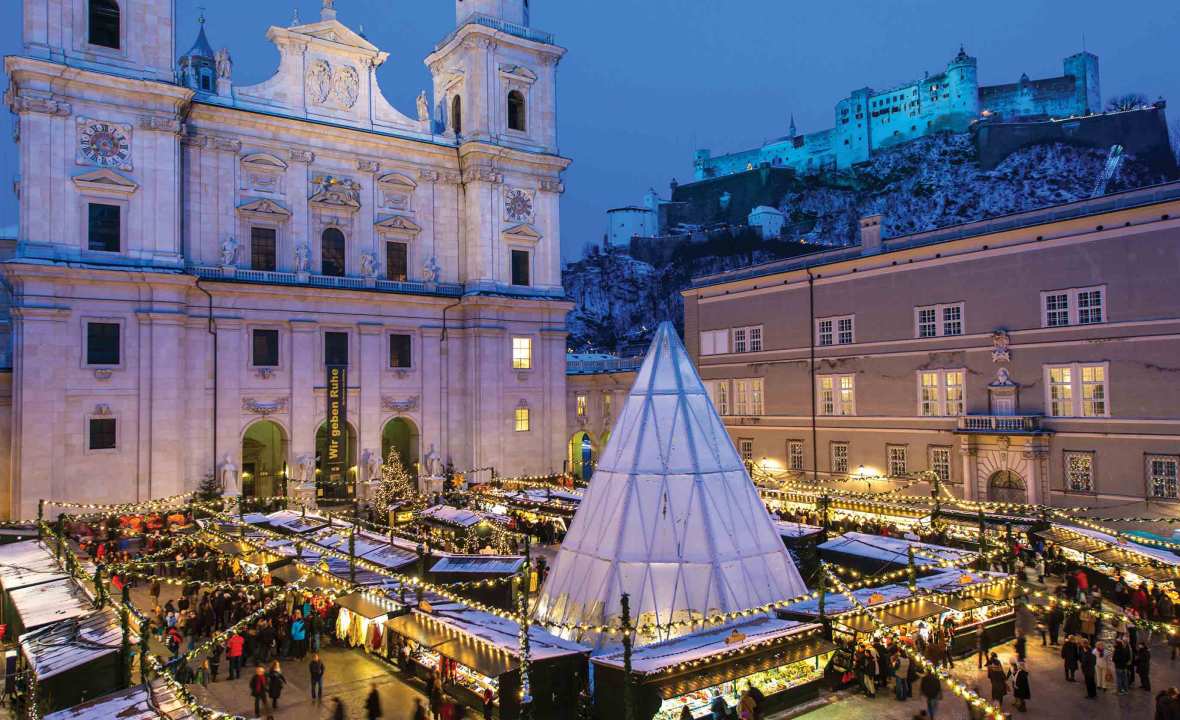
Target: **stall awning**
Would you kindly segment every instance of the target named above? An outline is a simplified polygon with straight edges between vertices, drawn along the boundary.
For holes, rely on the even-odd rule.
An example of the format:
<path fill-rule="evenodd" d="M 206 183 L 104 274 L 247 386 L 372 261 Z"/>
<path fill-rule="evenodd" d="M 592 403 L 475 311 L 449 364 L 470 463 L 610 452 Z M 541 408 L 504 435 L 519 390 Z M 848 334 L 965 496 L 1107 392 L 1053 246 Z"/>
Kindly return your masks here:
<path fill-rule="evenodd" d="M 1110 547 L 1090 554 L 1108 564 L 1156 582 L 1170 582 L 1180 579 L 1180 567 L 1158 563 L 1154 563 L 1146 556 L 1119 548 Z"/>
<path fill-rule="evenodd" d="M 771 651 L 744 656 L 730 662 L 721 661 L 707 666 L 700 672 L 689 672 L 657 679 L 651 682 L 641 681 L 645 685 L 653 686 L 662 699 L 670 699 L 718 685 L 727 681 L 741 678 L 757 672 L 821 656 L 834 650 L 836 645 L 823 639 L 814 639 L 807 642 L 784 645 Z"/>
<path fill-rule="evenodd" d="M 411 613 L 390 619 L 386 623 L 387 630 L 431 649 L 454 638 L 449 627 L 442 623 L 435 621 L 420 613 L 413 612 Z"/>
<path fill-rule="evenodd" d="M 916 598 L 888 607 L 888 613 L 893 616 L 901 618 L 903 622 L 911 622 L 936 616 L 946 612 L 948 608 L 940 604 L 921 598 Z"/>
<path fill-rule="evenodd" d="M 484 676 L 494 678 L 518 668 L 519 664 L 515 655 L 481 639 L 477 636 L 465 633 L 447 623 L 441 622 L 424 613 L 414 612 L 386 621 L 386 629 L 429 648 L 435 652 L 471 669 Z"/>
<path fill-rule="evenodd" d="M 116 653 L 121 649 L 121 628 L 118 615 L 109 608 L 81 618 L 73 618 L 25 633 L 20 638 L 21 651 L 33 669 L 37 680 L 45 680 L 104 656 Z"/>
<path fill-rule="evenodd" d="M 291 584 L 303 579 L 301 587 L 310 590 L 339 590 L 341 586 L 324 578 L 321 574 L 295 564 L 288 564 L 269 572 L 272 579 L 287 584 Z"/>
<path fill-rule="evenodd" d="M 1037 531 L 1037 535 L 1058 545 L 1081 553 L 1090 554 L 1110 549 L 1110 545 L 1085 536 L 1069 532 L 1059 528 L 1051 528 L 1047 530 Z"/>
<path fill-rule="evenodd" d="M 940 598 L 940 603 L 955 611 L 962 612 L 969 611 L 988 604 L 986 600 L 973 596 L 948 596 L 950 597 Z"/>
<path fill-rule="evenodd" d="M 385 607 L 367 598 L 358 591 L 338 598 L 336 602 L 341 607 L 369 620 L 373 620 L 389 614 L 393 610 Z"/>
<path fill-rule="evenodd" d="M 923 599 L 912 599 L 883 608 L 876 608 L 869 605 L 869 610 L 886 626 L 891 627 L 936 616 L 948 610 L 945 606 Z M 860 612 L 839 617 L 835 622 L 859 633 L 872 633 L 878 627 L 866 612 Z"/>

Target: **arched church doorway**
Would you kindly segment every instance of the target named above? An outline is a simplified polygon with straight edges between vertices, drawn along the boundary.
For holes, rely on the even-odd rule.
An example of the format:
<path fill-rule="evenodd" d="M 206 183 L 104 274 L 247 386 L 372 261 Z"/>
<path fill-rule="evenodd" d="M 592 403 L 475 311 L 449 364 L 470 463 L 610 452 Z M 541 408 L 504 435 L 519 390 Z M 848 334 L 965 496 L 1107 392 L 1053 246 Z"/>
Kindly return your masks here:
<path fill-rule="evenodd" d="M 388 456 L 391 448 L 396 448 L 403 466 L 412 476 L 417 477 L 418 473 L 420 435 L 418 429 L 411 419 L 403 417 L 396 417 L 386 423 L 382 431 L 382 463 Z"/>
<path fill-rule="evenodd" d="M 242 461 L 241 476 L 243 497 L 272 497 L 286 495 L 286 485 L 288 449 L 288 440 L 285 430 L 277 423 L 270 420 L 261 420 L 250 425 L 243 434 L 242 445 Z"/>
<path fill-rule="evenodd" d="M 333 483 L 328 481 L 323 459 L 327 456 L 328 435 L 327 423 L 323 422 L 317 431 L 315 444 L 316 460 L 316 476 L 317 498 L 325 502 L 340 501 L 350 501 L 354 498 L 357 474 L 357 434 L 351 423 L 346 423 L 347 435 L 345 461 L 345 481 Z"/>
<path fill-rule="evenodd" d="M 1026 484 L 1020 475 L 1010 470 L 999 470 L 990 476 L 988 482 L 988 499 L 993 502 L 1024 503 L 1028 502 Z"/>
<path fill-rule="evenodd" d="M 577 480 L 587 481 L 592 475 L 595 458 L 594 447 L 590 434 L 584 431 L 579 431 L 572 436 L 568 448 L 570 474 Z"/>

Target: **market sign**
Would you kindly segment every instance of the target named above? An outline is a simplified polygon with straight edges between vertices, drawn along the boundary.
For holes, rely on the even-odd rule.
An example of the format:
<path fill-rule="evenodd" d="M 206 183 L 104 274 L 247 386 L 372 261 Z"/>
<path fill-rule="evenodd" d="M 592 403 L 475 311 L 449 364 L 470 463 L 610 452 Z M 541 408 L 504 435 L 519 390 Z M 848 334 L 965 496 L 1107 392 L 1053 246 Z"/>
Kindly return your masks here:
<path fill-rule="evenodd" d="M 326 484 L 342 484 L 346 481 L 347 463 L 347 366 L 339 365 L 329 365 L 326 369 L 327 376 L 326 393 L 327 442 L 323 459 L 324 479 Z"/>

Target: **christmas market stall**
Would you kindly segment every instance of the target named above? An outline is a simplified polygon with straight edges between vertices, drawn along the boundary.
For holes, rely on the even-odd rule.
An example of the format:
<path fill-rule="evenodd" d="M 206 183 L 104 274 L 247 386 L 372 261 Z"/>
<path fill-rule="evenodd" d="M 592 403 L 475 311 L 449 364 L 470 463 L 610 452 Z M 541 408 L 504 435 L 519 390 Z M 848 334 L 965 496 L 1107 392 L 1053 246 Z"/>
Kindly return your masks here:
<path fill-rule="evenodd" d="M 329 525 L 329 520 L 308 513 L 289 510 L 280 510 L 264 516 L 266 524 L 276 530 L 293 535 L 300 535 L 318 530 Z"/>
<path fill-rule="evenodd" d="M 446 692 L 471 708 L 481 709 L 483 692 L 491 690 L 500 720 L 514 720 L 520 716 L 521 662 L 519 652 L 520 628 L 517 623 L 454 603 L 442 603 L 430 606 L 430 613 L 418 609 L 387 621 L 387 653 L 392 661 L 402 657 L 409 664 L 403 670 L 426 678 L 433 670 L 442 678 Z M 588 649 L 533 626 L 529 628 L 529 672 L 533 718 L 569 717 L 577 704 L 577 697 L 586 676 Z"/>
<path fill-rule="evenodd" d="M 235 575 L 250 578 L 259 577 L 280 567 L 291 562 L 289 558 L 280 553 L 271 551 L 260 551 L 252 543 L 239 540 L 218 542 L 213 548 L 222 555 L 230 559 L 232 569 Z"/>
<path fill-rule="evenodd" d="M 25 632 L 57 622 L 86 615 L 94 610 L 93 598 L 72 579 L 67 578 L 13 590 L 8 595 L 14 612 L 12 617 L 7 620 L 7 636 L 16 637 Z"/>
<path fill-rule="evenodd" d="M 431 566 L 428 580 L 437 584 L 469 583 L 466 595 L 476 601 L 508 610 L 512 609 L 513 589 L 509 578 L 517 574 L 526 562 L 522 556 L 472 555 L 450 555 L 441 558 Z"/>
<path fill-rule="evenodd" d="M 0 588 L 3 592 L 3 599 L 0 603 L 0 622 L 11 626 L 17 618 L 16 611 L 11 599 L 11 594 L 14 590 L 55 581 L 65 581 L 68 577 L 55 558 L 53 551 L 37 540 L 32 540 L 0 546 Z M 9 634 L 1 639 L 7 639 L 13 635 Z"/>
<path fill-rule="evenodd" d="M 30 669 L 35 686 L 35 695 L 40 706 L 49 711 L 59 710 L 111 692 L 120 687 L 122 681 L 121 626 L 117 612 L 108 608 L 85 616 L 72 618 L 41 627 L 21 635 L 19 639 L 22 669 Z"/>
<path fill-rule="evenodd" d="M 419 520 L 427 536 L 435 542 L 451 550 L 459 552 L 476 552 L 485 547 L 492 547 L 495 543 L 494 536 L 499 524 L 490 515 L 483 512 L 443 505 L 436 505 L 422 511 L 419 515 Z"/>
<path fill-rule="evenodd" d="M 410 541 L 395 537 L 392 543 L 388 537 L 365 531 L 357 531 L 350 542 L 350 531 L 346 529 L 340 532 L 321 537 L 317 543 L 323 547 L 345 554 L 350 553 L 350 547 L 356 556 L 390 571 L 411 571 L 418 560 L 417 546 Z"/>
<path fill-rule="evenodd" d="M 44 716 L 44 720 L 110 720 L 114 718 L 121 720 L 197 720 L 201 717 L 193 707 L 177 693 L 173 686 L 160 679 L 146 684 L 142 684 L 62 710 Z"/>
<path fill-rule="evenodd" d="M 846 532 L 819 545 L 819 554 L 823 560 L 843 567 L 850 568 L 867 575 L 889 572 L 906 568 L 909 562 L 909 549 L 913 548 L 913 563 L 918 568 L 925 568 L 947 563 L 968 564 L 974 555 L 973 551 L 920 542 L 915 539 L 892 537 L 855 532 Z"/>
<path fill-rule="evenodd" d="M 737 707 L 742 692 L 751 684 L 765 695 L 762 713 L 773 713 L 815 698 L 823 682 L 824 670 L 836 646 L 822 637 L 822 625 L 759 616 L 636 648 L 631 657 L 636 720 L 679 720 L 686 705 L 694 718 L 712 718 L 709 709 L 714 697 L 721 696 L 730 707 Z M 623 701 L 625 682 L 623 653 L 618 652 L 593 658 L 596 702 L 601 717 L 614 718 L 624 716 Z"/>
<path fill-rule="evenodd" d="M 408 608 L 390 599 L 374 593 L 364 592 L 354 592 L 335 599 L 339 609 L 333 630 L 337 638 L 352 647 L 363 647 L 366 652 L 381 652 L 384 648 L 385 621 L 393 614 L 404 614 Z"/>
<path fill-rule="evenodd" d="M 543 488 L 504 489 L 487 489 L 479 496 L 484 507 L 491 512 L 509 518 L 509 529 L 531 535 L 544 544 L 550 544 L 560 540 L 564 535 L 582 500 L 581 494 L 563 488 L 547 487 Z"/>
<path fill-rule="evenodd" d="M 1119 574 L 1133 587 L 1143 582 L 1156 583 L 1173 592 L 1180 577 L 1180 558 L 1168 550 L 1150 547 L 1127 541 L 1110 534 L 1084 528 L 1055 524 L 1048 529 L 1037 532 L 1037 535 L 1061 548 L 1066 559 L 1079 566 L 1085 571 L 1092 586 L 1098 586 L 1103 594 L 1112 597 Z"/>
<path fill-rule="evenodd" d="M 1016 626 L 1016 602 L 1022 593 L 1020 585 L 1003 573 L 953 571 L 947 570 L 918 581 L 919 590 L 933 594 L 934 599 L 950 611 L 941 617 L 942 628 L 950 634 L 950 651 L 952 656 L 965 656 L 975 651 L 979 633 L 985 631 L 992 645 L 1014 638 Z"/>

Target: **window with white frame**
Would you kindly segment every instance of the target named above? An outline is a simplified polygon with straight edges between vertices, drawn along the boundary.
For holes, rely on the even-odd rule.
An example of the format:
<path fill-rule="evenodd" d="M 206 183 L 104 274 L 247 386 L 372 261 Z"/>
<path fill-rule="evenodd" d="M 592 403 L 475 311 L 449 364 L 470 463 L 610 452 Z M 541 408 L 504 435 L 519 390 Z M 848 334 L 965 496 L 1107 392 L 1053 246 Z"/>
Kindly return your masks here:
<path fill-rule="evenodd" d="M 1065 488 L 1066 492 L 1090 493 L 1094 492 L 1094 453 L 1088 452 L 1064 451 Z"/>
<path fill-rule="evenodd" d="M 1148 491 L 1153 498 L 1172 499 L 1177 499 L 1177 485 L 1178 467 L 1180 467 L 1180 456 L 1168 455 L 1149 455 L 1146 459 L 1147 464 L 1148 484 Z"/>
<path fill-rule="evenodd" d="M 826 346 L 852 344 L 855 342 L 855 324 L 853 315 L 820 319 L 816 321 L 816 344 L 820 346 Z"/>
<path fill-rule="evenodd" d="M 831 472 L 834 474 L 847 474 L 849 469 L 849 444 L 846 442 L 832 442 L 830 446 L 831 454 Z"/>
<path fill-rule="evenodd" d="M 908 475 L 908 446 L 900 445 L 887 445 L 888 474 L 892 477 L 902 477 Z"/>
<path fill-rule="evenodd" d="M 752 379 L 737 379 L 733 381 L 733 406 L 734 414 L 739 416 L 758 415 L 763 415 L 763 378 L 754 378 Z"/>
<path fill-rule="evenodd" d="M 802 440 L 789 440 L 787 443 L 788 469 L 792 471 L 804 471 L 804 444 Z"/>
<path fill-rule="evenodd" d="M 964 303 L 954 303 L 915 307 L 915 336 L 919 338 L 925 338 L 962 335 L 964 331 Z"/>
<path fill-rule="evenodd" d="M 743 461 L 750 462 L 753 460 L 754 450 L 754 444 L 752 438 L 739 438 L 739 450 Z"/>
<path fill-rule="evenodd" d="M 819 415 L 855 415 L 855 377 L 851 375 L 823 375 L 817 377 L 817 390 Z"/>
<path fill-rule="evenodd" d="M 1044 327 L 1061 327 L 1073 325 L 1082 325 L 1104 323 L 1107 319 L 1107 312 L 1105 306 L 1105 286 L 1095 286 L 1083 288 L 1074 288 L 1042 292 L 1042 321 Z"/>
<path fill-rule="evenodd" d="M 717 412 L 721 416 L 727 416 L 731 414 L 730 395 L 730 382 L 727 380 L 720 380 L 716 381 L 707 381 L 705 385 Z"/>
<path fill-rule="evenodd" d="M 918 372 L 919 396 L 919 414 L 924 417 L 955 416 L 963 415 L 965 411 L 965 370 L 928 370 Z"/>
<path fill-rule="evenodd" d="M 722 330 L 702 331 L 700 334 L 700 352 L 701 356 L 712 355 L 725 354 L 729 352 L 729 330 L 724 329 Z"/>
<path fill-rule="evenodd" d="M 762 348 L 762 326 L 751 326 L 749 327 L 735 328 L 731 329 L 731 335 L 733 350 L 734 353 L 759 352 Z"/>
<path fill-rule="evenodd" d="M 948 483 L 952 482 L 951 458 L 951 448 L 943 446 L 930 446 L 928 450 L 929 452 L 929 469 L 938 476 L 939 480 L 943 483 Z"/>
<path fill-rule="evenodd" d="M 1067 364 L 1046 366 L 1045 371 L 1047 396 L 1046 401 L 1047 415 L 1057 417 L 1109 417 L 1108 372 L 1106 363 L 1073 363 Z"/>

